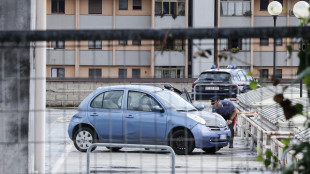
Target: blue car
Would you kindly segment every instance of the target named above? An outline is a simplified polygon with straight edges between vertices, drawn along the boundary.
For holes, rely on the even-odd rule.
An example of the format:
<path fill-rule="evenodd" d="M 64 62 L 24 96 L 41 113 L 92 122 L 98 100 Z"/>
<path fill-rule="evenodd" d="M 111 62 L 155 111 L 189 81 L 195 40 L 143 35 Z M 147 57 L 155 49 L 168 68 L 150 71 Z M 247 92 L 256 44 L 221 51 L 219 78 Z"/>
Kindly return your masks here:
<path fill-rule="evenodd" d="M 200 148 L 207 152 L 212 153 L 227 145 L 231 134 L 226 122 L 220 115 L 213 113 L 204 111 L 200 111 L 193 104 L 189 102 L 173 91 L 157 87 L 137 85 L 126 85 L 122 86 L 100 87 L 84 99 L 78 108 L 78 113 L 73 116 L 68 128 L 68 134 L 78 151 L 85 152 L 90 145 L 97 142 L 108 143 L 145 144 L 158 145 L 169 145 L 174 149 L 175 153 L 180 155 L 189 154 L 196 148 Z M 118 150 L 121 148 L 109 148 L 112 150 Z"/>

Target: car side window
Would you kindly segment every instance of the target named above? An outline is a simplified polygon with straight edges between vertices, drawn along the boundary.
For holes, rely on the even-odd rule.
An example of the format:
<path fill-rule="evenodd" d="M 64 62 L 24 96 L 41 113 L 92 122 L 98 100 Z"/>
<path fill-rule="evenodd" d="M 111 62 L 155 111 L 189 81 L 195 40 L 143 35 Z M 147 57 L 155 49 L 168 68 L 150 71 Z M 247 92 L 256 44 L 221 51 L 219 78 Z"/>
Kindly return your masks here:
<path fill-rule="evenodd" d="M 105 92 L 103 99 L 103 108 L 106 109 L 121 109 L 122 105 L 122 103 L 123 95 L 124 91 L 107 91 L 109 92 Z"/>
<path fill-rule="evenodd" d="M 158 105 L 159 107 L 159 105 L 155 100 L 154 98 L 147 94 L 139 92 L 131 91 L 129 91 L 127 103 L 127 109 L 130 110 L 138 111 L 153 112 L 152 107 Z"/>
<path fill-rule="evenodd" d="M 91 107 L 94 108 L 112 109 L 121 109 L 122 103 L 123 93 L 125 92 L 121 91 L 110 91 L 103 93 L 97 96 L 91 103 Z"/>
<path fill-rule="evenodd" d="M 103 99 L 104 93 L 103 93 L 99 95 L 91 102 L 91 107 L 94 108 L 102 108 L 103 104 Z"/>
<path fill-rule="evenodd" d="M 241 81 L 246 81 L 246 77 L 245 76 L 242 72 L 243 71 L 238 71 L 238 75 L 239 75 Z"/>

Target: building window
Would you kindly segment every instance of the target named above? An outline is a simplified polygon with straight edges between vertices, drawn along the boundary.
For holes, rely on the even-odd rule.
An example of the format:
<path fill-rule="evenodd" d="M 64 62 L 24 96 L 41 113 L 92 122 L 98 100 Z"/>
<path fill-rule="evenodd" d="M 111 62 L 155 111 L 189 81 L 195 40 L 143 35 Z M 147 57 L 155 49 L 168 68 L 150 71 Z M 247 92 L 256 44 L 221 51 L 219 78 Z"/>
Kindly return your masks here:
<path fill-rule="evenodd" d="M 132 78 L 140 78 L 140 71 L 141 73 L 140 69 L 132 69 Z"/>
<path fill-rule="evenodd" d="M 185 16 L 185 0 L 156 0 L 155 3 L 155 15 L 170 15 L 175 16 L 173 15 L 180 16 Z"/>
<path fill-rule="evenodd" d="M 52 8 L 52 13 L 65 13 L 65 0 L 52 0 L 52 6 L 51 4 Z"/>
<path fill-rule="evenodd" d="M 133 0 L 133 10 L 141 10 L 142 8 L 142 0 Z"/>
<path fill-rule="evenodd" d="M 174 51 L 183 51 L 185 46 L 184 45 L 184 41 L 182 40 L 174 40 L 169 38 L 166 40 L 166 44 L 165 44 L 161 41 L 155 41 L 155 50 Z"/>
<path fill-rule="evenodd" d="M 277 46 L 282 46 L 282 38 L 276 38 L 275 43 Z"/>
<path fill-rule="evenodd" d="M 92 40 L 90 41 L 89 42 L 89 49 L 101 49 L 102 47 L 102 45 L 101 40 L 93 40 L 95 41 Z"/>
<path fill-rule="evenodd" d="M 241 39 L 221 39 L 220 42 L 220 50 L 228 51 L 234 48 L 239 48 L 240 50 L 249 51 L 250 49 L 250 39 L 248 38 L 245 38 Z"/>
<path fill-rule="evenodd" d="M 275 74 L 277 79 L 282 79 L 282 69 L 276 69 L 276 74 Z"/>
<path fill-rule="evenodd" d="M 267 38 L 260 38 L 260 45 L 263 46 L 268 46 L 269 44 L 269 39 Z"/>
<path fill-rule="evenodd" d="M 127 69 L 119 69 L 119 78 L 127 78 Z"/>
<path fill-rule="evenodd" d="M 119 10 L 128 10 L 128 0 L 119 0 Z"/>
<path fill-rule="evenodd" d="M 184 67 L 157 67 L 156 70 L 156 78 L 184 78 Z"/>
<path fill-rule="evenodd" d="M 141 45 L 141 40 L 132 40 L 132 45 Z"/>
<path fill-rule="evenodd" d="M 266 11 L 268 9 L 269 1 L 270 0 L 260 0 L 260 11 Z"/>
<path fill-rule="evenodd" d="M 260 79 L 264 79 L 264 78 L 268 79 L 269 75 L 269 70 L 267 69 L 260 69 Z"/>
<path fill-rule="evenodd" d="M 246 16 L 250 16 L 251 14 L 251 5 L 250 0 L 222 0 L 221 3 L 221 7 L 220 11 L 222 16 L 242 16 L 242 15 Z"/>
<path fill-rule="evenodd" d="M 64 78 L 65 76 L 65 69 L 63 68 L 53 68 L 51 69 L 52 77 L 53 78 Z"/>
<path fill-rule="evenodd" d="M 102 76 L 102 70 L 100 69 L 89 69 L 89 77 L 92 78 L 101 78 Z"/>
<path fill-rule="evenodd" d="M 64 49 L 64 44 L 65 46 L 64 42 L 65 43 L 64 41 L 52 41 L 52 45 L 51 43 L 52 47 L 52 48 L 57 49 Z"/>
<path fill-rule="evenodd" d="M 120 40 L 119 43 L 119 45 L 127 45 L 127 40 Z"/>
<path fill-rule="evenodd" d="M 89 14 L 102 14 L 102 0 L 89 0 Z"/>

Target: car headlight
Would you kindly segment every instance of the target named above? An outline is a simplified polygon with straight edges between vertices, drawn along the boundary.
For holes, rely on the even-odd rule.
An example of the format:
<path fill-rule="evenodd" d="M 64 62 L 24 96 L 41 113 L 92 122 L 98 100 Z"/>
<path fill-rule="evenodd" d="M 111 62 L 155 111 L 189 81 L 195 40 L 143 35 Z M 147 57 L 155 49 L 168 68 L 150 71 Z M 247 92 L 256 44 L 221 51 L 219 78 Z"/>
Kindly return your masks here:
<path fill-rule="evenodd" d="M 192 114 L 187 114 L 188 117 L 197 122 L 201 124 L 204 124 L 205 126 L 206 122 L 203 118 L 202 118 L 196 115 Z"/>

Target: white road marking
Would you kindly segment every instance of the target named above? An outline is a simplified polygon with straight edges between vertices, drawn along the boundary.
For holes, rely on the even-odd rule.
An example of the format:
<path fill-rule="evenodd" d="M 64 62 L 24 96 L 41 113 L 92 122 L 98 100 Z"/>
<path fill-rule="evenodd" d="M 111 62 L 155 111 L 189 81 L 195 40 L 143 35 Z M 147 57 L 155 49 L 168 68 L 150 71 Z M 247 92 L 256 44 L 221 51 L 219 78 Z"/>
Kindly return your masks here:
<path fill-rule="evenodd" d="M 73 147 L 73 143 L 71 142 L 70 144 L 66 146 L 66 148 L 65 152 L 63 152 L 59 159 L 57 161 L 54 167 L 52 167 L 52 169 L 51 173 L 59 173 L 59 171 L 61 167 L 64 163 L 64 162 L 67 157 L 69 153 L 69 150 Z"/>

